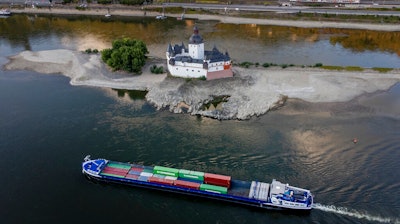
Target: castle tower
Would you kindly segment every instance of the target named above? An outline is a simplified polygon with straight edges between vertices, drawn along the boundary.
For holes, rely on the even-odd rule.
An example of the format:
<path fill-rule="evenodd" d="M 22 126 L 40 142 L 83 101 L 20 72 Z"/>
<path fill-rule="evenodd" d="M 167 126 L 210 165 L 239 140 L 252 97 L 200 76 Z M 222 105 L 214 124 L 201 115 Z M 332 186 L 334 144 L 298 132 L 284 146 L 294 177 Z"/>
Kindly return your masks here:
<path fill-rule="evenodd" d="M 204 58 L 204 44 L 203 39 L 199 34 L 199 32 L 196 26 L 195 26 L 193 30 L 193 33 L 189 40 L 189 47 L 188 45 L 189 55 L 194 59 L 199 59 L 203 60 Z"/>

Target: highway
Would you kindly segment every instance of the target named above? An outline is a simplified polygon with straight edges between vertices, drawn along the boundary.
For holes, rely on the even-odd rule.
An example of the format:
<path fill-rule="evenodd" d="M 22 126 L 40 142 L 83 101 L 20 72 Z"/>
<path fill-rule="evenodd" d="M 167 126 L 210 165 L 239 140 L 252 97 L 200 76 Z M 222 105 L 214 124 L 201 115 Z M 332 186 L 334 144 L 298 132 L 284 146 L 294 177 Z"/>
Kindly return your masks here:
<path fill-rule="evenodd" d="M 224 10 L 228 13 L 231 11 L 264 12 L 289 13 L 299 13 L 297 12 L 306 13 L 324 14 L 347 15 L 365 15 L 388 16 L 400 16 L 400 11 L 395 11 L 369 10 L 361 5 L 354 5 L 350 8 L 344 8 L 328 7 L 324 8 L 320 7 L 293 6 L 274 6 L 252 5 L 233 5 L 211 4 L 206 4 L 184 3 L 164 3 L 163 6 L 166 7 L 178 7 L 195 9 L 216 10 Z"/>

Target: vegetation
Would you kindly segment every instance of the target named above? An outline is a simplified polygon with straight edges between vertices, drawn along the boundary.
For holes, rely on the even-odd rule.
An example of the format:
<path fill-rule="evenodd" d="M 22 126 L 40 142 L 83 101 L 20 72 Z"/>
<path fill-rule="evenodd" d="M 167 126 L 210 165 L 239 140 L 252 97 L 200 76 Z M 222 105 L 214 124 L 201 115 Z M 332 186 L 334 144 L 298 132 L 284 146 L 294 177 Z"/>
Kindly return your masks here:
<path fill-rule="evenodd" d="M 148 52 L 147 47 L 143 41 L 133 39 L 126 38 L 122 39 L 118 39 L 113 41 L 111 49 L 105 49 L 101 52 L 102 60 L 108 65 L 115 70 L 124 70 L 130 72 L 140 73 L 142 68 L 145 64 L 147 56 L 145 55 L 150 52 Z"/>
<path fill-rule="evenodd" d="M 164 73 L 164 69 L 163 66 L 157 67 L 157 65 L 152 65 L 150 68 L 151 73 L 156 74 L 160 74 Z"/>
<path fill-rule="evenodd" d="M 375 67 L 371 69 L 375 70 L 373 71 L 377 71 L 381 73 L 386 73 L 393 70 L 392 68 L 385 68 Z"/>
<path fill-rule="evenodd" d="M 97 49 L 93 49 L 93 50 L 90 48 L 89 48 L 85 50 L 85 53 L 90 54 L 94 53 L 92 54 L 98 54 L 99 52 Z"/>

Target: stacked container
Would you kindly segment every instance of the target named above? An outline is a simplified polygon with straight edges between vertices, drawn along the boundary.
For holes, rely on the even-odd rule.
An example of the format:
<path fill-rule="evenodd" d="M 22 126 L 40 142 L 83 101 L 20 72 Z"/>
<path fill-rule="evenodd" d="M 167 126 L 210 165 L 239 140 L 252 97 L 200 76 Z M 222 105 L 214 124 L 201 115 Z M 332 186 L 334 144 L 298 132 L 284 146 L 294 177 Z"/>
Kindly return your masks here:
<path fill-rule="evenodd" d="M 202 190 L 215 193 L 227 194 L 227 187 L 215 186 L 216 185 L 202 184 L 200 186 L 200 190 Z"/>
<path fill-rule="evenodd" d="M 204 173 L 204 183 L 212 185 L 215 185 L 224 187 L 229 188 L 230 186 L 231 178 L 230 176 L 220 175 L 218 174 Z"/>
<path fill-rule="evenodd" d="M 128 173 L 125 177 L 125 178 L 130 179 L 137 180 L 139 177 L 141 173 L 142 171 L 143 173 L 144 167 L 144 166 L 137 165 L 133 165 L 130 169 Z"/>
<path fill-rule="evenodd" d="M 122 164 L 116 163 L 110 163 L 105 166 L 105 167 L 101 172 L 102 175 L 111 176 L 115 177 L 124 178 L 127 174 L 130 168 L 130 166 Z"/>
<path fill-rule="evenodd" d="M 164 175 L 167 176 L 178 177 L 179 171 L 178 169 L 166 167 L 159 166 L 155 166 L 153 169 L 153 173 L 156 174 Z"/>
<path fill-rule="evenodd" d="M 182 169 L 180 169 L 179 172 L 179 178 L 182 180 L 194 181 L 199 183 L 203 183 L 204 179 L 204 172 L 194 171 Z"/>

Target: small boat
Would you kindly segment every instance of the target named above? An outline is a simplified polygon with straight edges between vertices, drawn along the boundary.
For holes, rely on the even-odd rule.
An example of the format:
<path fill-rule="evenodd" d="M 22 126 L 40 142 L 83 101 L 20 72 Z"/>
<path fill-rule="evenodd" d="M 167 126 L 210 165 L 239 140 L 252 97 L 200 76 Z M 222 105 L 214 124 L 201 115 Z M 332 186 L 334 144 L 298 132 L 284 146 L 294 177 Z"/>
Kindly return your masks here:
<path fill-rule="evenodd" d="M 161 20 L 165 19 L 168 17 L 166 16 L 165 15 L 165 10 L 163 6 L 163 10 L 161 15 L 157 15 L 156 18 L 156 19 Z"/>
<path fill-rule="evenodd" d="M 108 9 L 107 14 L 106 12 L 105 17 L 109 18 L 110 16 L 111 18 L 110 9 Z"/>
<path fill-rule="evenodd" d="M 11 11 L 8 9 L 1 9 L 0 12 L 0 16 L 10 16 L 11 15 Z"/>
<path fill-rule="evenodd" d="M 92 159 L 89 155 L 84 158 L 82 165 L 82 173 L 90 179 L 105 182 L 122 184 L 132 186 L 152 189 L 214 199 L 267 209 L 274 209 L 300 211 L 311 211 L 313 204 L 313 196 L 309 190 L 284 184 L 274 179 L 269 183 L 257 181 L 252 181 L 234 180 L 230 176 L 183 169 L 179 169 L 161 166 L 145 166 L 137 164 L 128 163 L 113 161 L 105 159 Z"/>

